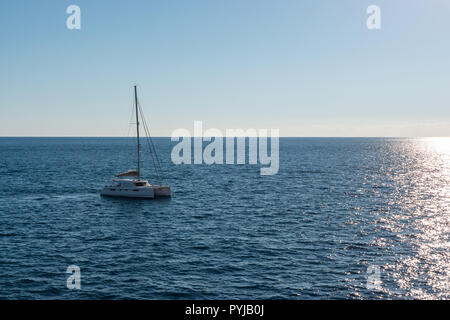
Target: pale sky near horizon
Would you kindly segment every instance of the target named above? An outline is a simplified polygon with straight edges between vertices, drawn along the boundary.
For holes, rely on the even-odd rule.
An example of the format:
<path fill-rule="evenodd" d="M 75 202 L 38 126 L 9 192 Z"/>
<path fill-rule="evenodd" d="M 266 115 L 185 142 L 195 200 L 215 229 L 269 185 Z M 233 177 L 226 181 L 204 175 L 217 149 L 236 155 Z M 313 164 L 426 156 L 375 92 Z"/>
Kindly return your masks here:
<path fill-rule="evenodd" d="M 140 101 L 154 136 L 169 136 L 177 128 L 193 129 L 194 120 L 202 120 L 204 128 L 279 128 L 282 136 L 450 136 L 450 0 L 370 0 L 279 0 L 249 0 L 123 1 L 53 0 L 31 1 L 17 0 L 0 2 L 0 136 L 127 136 L 134 84 L 138 84 Z M 373 3 L 381 8 L 381 30 L 368 30 L 366 26 L 366 8 Z M 81 30 L 70 30 L 66 28 L 67 8 L 71 3 L 81 7 Z"/>

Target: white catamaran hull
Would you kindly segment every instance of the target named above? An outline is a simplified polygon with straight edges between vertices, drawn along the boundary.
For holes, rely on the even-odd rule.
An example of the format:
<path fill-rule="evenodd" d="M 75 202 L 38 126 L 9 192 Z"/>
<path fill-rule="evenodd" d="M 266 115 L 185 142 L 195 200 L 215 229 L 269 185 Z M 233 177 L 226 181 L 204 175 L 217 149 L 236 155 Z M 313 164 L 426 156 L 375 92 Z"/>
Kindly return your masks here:
<path fill-rule="evenodd" d="M 169 186 L 162 186 L 152 185 L 152 187 L 154 191 L 155 197 L 171 197 L 171 190 Z"/>
<path fill-rule="evenodd" d="M 155 197 L 155 193 L 153 189 L 154 188 L 143 188 L 127 190 L 115 188 L 113 187 L 104 187 L 101 192 L 100 194 L 103 196 L 122 197 L 137 198 L 141 198 L 152 199 Z"/>

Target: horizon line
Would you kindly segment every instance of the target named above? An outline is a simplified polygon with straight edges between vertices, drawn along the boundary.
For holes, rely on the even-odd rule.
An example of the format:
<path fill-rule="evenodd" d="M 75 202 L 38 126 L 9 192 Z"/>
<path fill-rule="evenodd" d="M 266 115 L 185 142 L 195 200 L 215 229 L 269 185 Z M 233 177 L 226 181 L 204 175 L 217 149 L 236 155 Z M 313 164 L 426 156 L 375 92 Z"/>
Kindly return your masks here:
<path fill-rule="evenodd" d="M 450 138 L 450 136 L 279 136 L 279 138 Z M 125 138 L 136 139 L 136 137 L 128 136 L 68 136 L 0 136 L 0 138 Z M 206 136 L 181 136 L 178 138 L 191 138 L 206 137 Z M 171 138 L 171 136 L 151 136 L 151 138 Z M 240 137 L 234 136 L 227 136 L 223 135 L 222 138 L 226 138 L 231 137 L 238 138 Z M 243 136 L 246 138 L 251 138 L 248 136 Z"/>

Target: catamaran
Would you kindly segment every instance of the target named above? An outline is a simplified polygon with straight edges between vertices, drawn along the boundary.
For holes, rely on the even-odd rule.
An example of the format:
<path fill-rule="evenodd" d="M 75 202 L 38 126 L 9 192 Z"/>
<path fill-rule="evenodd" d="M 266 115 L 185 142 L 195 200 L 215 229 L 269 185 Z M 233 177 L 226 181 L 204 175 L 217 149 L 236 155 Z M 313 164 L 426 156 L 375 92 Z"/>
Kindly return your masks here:
<path fill-rule="evenodd" d="M 104 187 L 100 193 L 103 196 L 142 198 L 151 199 L 157 197 L 171 197 L 171 190 L 168 185 L 162 184 L 161 173 L 161 164 L 157 156 L 155 148 L 149 132 L 148 127 L 143 114 L 141 106 L 138 102 L 137 93 L 137 87 L 134 85 L 134 90 L 136 121 L 137 145 L 137 170 L 131 170 L 115 175 L 116 179 L 112 180 L 113 184 Z M 139 114 L 142 121 L 142 123 L 147 139 L 148 146 L 150 151 L 159 184 L 150 184 L 148 180 L 141 179 L 141 146 L 139 132 Z"/>

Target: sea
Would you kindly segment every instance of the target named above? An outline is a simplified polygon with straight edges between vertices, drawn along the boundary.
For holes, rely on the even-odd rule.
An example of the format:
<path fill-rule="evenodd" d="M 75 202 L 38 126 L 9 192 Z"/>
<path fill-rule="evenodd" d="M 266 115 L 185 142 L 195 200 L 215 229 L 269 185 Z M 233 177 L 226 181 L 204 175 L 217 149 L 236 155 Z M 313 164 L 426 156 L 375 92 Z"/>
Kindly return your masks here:
<path fill-rule="evenodd" d="M 153 138 L 163 170 L 163 180 L 172 187 L 173 198 L 147 200 L 101 197 L 99 191 L 116 174 L 136 167 L 136 146 L 133 138 L 0 138 L 0 299 L 450 299 L 450 138 L 279 138 L 279 172 L 274 175 L 260 175 L 260 164 L 173 164 L 170 153 L 176 143 L 167 138 Z M 142 174 L 152 182 L 157 181 L 151 158 L 145 148 L 142 152 Z M 75 274 L 79 287 L 73 287 Z"/>

